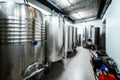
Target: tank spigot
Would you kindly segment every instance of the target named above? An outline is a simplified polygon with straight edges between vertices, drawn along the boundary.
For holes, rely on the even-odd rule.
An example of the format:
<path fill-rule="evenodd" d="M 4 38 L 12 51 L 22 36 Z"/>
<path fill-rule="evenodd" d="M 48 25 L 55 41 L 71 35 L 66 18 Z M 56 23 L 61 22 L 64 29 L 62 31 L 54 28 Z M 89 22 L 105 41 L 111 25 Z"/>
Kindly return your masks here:
<path fill-rule="evenodd" d="M 33 42 L 32 40 L 32 45 L 36 46 L 38 43 L 38 41 L 34 40 Z"/>

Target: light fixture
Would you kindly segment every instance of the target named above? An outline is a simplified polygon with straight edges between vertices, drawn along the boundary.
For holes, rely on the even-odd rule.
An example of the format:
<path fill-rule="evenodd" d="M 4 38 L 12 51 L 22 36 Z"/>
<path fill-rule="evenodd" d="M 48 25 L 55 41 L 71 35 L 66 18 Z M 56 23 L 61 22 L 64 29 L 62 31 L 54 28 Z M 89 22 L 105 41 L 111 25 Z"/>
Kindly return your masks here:
<path fill-rule="evenodd" d="M 81 19 L 81 16 L 77 13 L 73 13 L 75 14 L 71 14 L 72 17 L 76 19 Z"/>
<path fill-rule="evenodd" d="M 29 5 L 35 8 L 40 11 L 45 15 L 51 15 L 51 13 L 35 5 L 29 2 L 28 3 Z"/>

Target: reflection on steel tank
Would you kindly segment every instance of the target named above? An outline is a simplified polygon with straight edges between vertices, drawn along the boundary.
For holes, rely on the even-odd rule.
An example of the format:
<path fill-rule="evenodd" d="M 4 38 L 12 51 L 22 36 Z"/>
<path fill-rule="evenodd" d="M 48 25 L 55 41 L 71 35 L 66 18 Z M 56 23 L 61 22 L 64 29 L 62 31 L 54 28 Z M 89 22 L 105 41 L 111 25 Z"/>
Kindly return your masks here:
<path fill-rule="evenodd" d="M 77 45 L 77 28 L 75 27 L 73 27 L 72 31 L 73 29 L 73 34 L 72 32 L 73 36 L 72 35 L 73 38 L 73 47 L 75 48 Z"/>
<path fill-rule="evenodd" d="M 55 62 L 63 59 L 64 55 L 64 38 L 63 33 L 64 29 L 63 31 L 63 26 L 64 22 L 63 24 L 63 18 L 59 15 L 48 15 L 50 16 L 46 16 L 46 21 L 47 35 L 47 50 L 48 58 L 50 62 Z"/>
<path fill-rule="evenodd" d="M 43 21 L 42 14 L 37 10 L 24 3 L 8 2 L 0 2 L 0 60 L 1 58 L 0 63 L 1 64 L 0 73 L 1 73 L 0 80 L 20 80 L 20 79 L 24 80 L 32 77 L 36 75 L 36 76 L 40 75 L 39 76 L 39 79 L 42 74 L 44 69 L 43 67 L 44 57 L 44 40 L 42 36 L 44 35 L 41 30 L 45 30 L 41 28 L 43 28 Z M 38 79 L 34 79 L 36 80 Z"/>

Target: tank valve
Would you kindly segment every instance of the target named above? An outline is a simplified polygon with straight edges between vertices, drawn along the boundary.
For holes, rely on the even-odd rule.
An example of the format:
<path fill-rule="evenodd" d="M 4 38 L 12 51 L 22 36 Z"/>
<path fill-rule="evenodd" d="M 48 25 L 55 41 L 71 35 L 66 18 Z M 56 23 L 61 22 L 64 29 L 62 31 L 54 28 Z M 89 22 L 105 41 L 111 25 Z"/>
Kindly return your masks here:
<path fill-rule="evenodd" d="M 32 41 L 32 45 L 36 46 L 38 43 L 38 41 L 34 40 L 36 41 Z"/>

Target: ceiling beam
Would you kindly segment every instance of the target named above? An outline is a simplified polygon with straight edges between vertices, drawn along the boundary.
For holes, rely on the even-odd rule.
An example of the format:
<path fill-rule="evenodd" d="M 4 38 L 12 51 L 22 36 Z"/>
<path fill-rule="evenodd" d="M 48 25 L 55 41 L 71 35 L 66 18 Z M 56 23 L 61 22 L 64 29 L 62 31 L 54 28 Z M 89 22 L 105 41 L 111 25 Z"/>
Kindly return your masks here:
<path fill-rule="evenodd" d="M 76 23 L 80 23 L 93 21 L 100 20 L 102 19 L 91 18 L 89 19 L 85 20 L 87 19 L 83 20 L 80 20 L 74 22 Z"/>
<path fill-rule="evenodd" d="M 112 0 L 101 0 L 100 6 L 98 12 L 97 18 L 102 18 L 104 14 L 102 13 L 106 13 L 105 12 L 107 9 Z M 109 4 L 108 5 L 108 3 L 109 3 Z M 102 16 L 101 17 L 101 15 L 102 15 Z"/>

